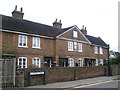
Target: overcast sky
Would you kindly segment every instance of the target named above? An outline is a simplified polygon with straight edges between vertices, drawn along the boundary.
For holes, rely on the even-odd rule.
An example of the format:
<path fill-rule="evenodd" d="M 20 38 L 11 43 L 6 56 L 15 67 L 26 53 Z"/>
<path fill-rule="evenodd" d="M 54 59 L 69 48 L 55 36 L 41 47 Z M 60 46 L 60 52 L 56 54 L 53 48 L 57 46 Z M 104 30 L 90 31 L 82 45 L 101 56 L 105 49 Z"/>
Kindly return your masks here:
<path fill-rule="evenodd" d="M 77 25 L 81 30 L 82 26 L 82 25 L 86 26 L 88 33 L 88 35 L 91 35 L 96 37 L 100 37 L 108 44 L 110 44 L 110 50 L 118 51 L 118 1 L 120 0 L 0 0 L 0 14 L 11 16 L 11 13 L 14 9 L 16 4 L 18 6 L 18 10 L 20 10 L 21 7 L 23 7 L 24 17 L 24 19 L 45 24 L 52 26 L 52 24 L 55 20 L 57 18 L 62 21 L 62 28 L 65 28 L 70 26 Z"/>

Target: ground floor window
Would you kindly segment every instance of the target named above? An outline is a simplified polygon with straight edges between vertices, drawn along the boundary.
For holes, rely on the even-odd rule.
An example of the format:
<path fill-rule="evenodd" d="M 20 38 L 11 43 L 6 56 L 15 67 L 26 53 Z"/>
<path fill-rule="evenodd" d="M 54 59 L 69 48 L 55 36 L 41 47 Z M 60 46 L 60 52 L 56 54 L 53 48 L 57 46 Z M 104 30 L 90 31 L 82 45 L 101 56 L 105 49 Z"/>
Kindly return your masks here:
<path fill-rule="evenodd" d="M 83 67 L 83 61 L 80 57 L 78 60 L 78 67 Z"/>
<path fill-rule="evenodd" d="M 40 68 L 40 59 L 36 57 L 37 58 L 33 58 L 32 62 L 32 66 L 38 68 Z"/>
<path fill-rule="evenodd" d="M 103 65 L 103 59 L 100 59 L 100 64 Z"/>
<path fill-rule="evenodd" d="M 98 59 L 96 59 L 96 66 L 98 66 Z"/>
<path fill-rule="evenodd" d="M 68 66 L 70 67 L 74 67 L 74 59 L 73 58 L 69 58 L 68 61 Z"/>
<path fill-rule="evenodd" d="M 19 57 L 18 60 L 18 68 L 27 68 L 27 58 L 25 57 Z"/>

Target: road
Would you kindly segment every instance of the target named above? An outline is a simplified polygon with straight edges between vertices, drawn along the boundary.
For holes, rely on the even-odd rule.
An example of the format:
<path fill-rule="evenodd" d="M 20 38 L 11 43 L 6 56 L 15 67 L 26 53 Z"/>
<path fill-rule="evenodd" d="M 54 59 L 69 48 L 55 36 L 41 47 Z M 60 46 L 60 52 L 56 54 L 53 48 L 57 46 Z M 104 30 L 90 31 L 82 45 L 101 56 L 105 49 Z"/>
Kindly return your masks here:
<path fill-rule="evenodd" d="M 67 90 L 71 89 L 86 88 L 118 88 L 120 85 L 119 86 L 120 82 L 120 79 L 119 81 L 118 76 L 113 76 L 109 77 L 100 77 L 85 79 L 73 81 L 63 82 L 53 83 L 44 85 L 32 86 L 27 88 L 56 88 L 59 89 L 57 88 L 62 89 L 69 89 Z"/>
<path fill-rule="evenodd" d="M 118 80 L 111 80 L 107 81 L 104 81 L 92 83 L 84 84 L 82 85 L 78 85 L 70 88 L 118 88 L 120 83 L 120 81 Z"/>

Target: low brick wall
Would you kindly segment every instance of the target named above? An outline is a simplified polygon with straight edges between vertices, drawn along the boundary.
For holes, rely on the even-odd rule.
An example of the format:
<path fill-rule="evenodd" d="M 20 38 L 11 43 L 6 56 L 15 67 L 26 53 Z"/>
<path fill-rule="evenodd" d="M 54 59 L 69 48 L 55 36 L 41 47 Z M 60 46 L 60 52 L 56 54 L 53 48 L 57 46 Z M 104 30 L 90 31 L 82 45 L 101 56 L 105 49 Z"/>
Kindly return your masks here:
<path fill-rule="evenodd" d="M 39 83 L 38 83 L 37 79 L 38 81 L 38 76 L 35 77 L 34 75 L 34 82 L 34 84 L 36 79 L 37 84 L 41 84 L 41 82 L 43 82 L 44 80 L 45 84 L 59 82 L 69 81 L 78 80 L 86 78 L 96 77 L 100 76 L 104 76 L 105 74 L 104 70 L 105 72 L 104 66 L 98 66 L 100 67 L 93 66 L 95 67 L 60 67 L 48 68 L 32 69 L 25 69 L 23 70 L 25 75 L 24 78 L 25 76 L 25 86 L 28 86 L 30 82 L 32 82 L 31 80 L 29 83 L 28 79 L 29 77 L 28 73 L 31 72 L 40 72 L 45 71 L 45 77 L 42 76 L 44 75 L 40 75 L 39 78 L 42 78 L 40 83 Z M 33 76 L 29 76 L 32 77 L 33 77 Z"/>
<path fill-rule="evenodd" d="M 112 75 L 115 75 L 120 74 L 120 65 L 111 65 L 111 71 Z"/>
<path fill-rule="evenodd" d="M 91 66 L 89 67 L 60 67 L 48 68 L 32 69 L 28 68 L 30 69 L 26 69 L 22 70 L 24 73 L 24 80 L 25 86 L 34 85 L 46 84 L 51 83 L 60 82 L 69 81 L 78 80 L 82 79 L 95 77 L 104 76 L 106 75 L 106 72 L 108 72 L 106 68 L 108 66 Z M 113 75 L 120 74 L 119 69 L 120 66 L 116 65 L 110 65 L 111 75 Z M 44 70 L 45 74 L 43 75 L 39 75 L 31 76 L 30 77 L 28 73 L 31 72 L 43 72 Z"/>
<path fill-rule="evenodd" d="M 76 71 L 75 76 L 76 81 L 77 80 L 81 79 L 94 77 L 103 76 L 105 75 L 105 71 L 104 66 L 98 66 L 100 67 L 93 66 L 95 67 L 84 67 L 78 68 L 80 67 L 76 68 L 75 69 L 75 73 Z"/>

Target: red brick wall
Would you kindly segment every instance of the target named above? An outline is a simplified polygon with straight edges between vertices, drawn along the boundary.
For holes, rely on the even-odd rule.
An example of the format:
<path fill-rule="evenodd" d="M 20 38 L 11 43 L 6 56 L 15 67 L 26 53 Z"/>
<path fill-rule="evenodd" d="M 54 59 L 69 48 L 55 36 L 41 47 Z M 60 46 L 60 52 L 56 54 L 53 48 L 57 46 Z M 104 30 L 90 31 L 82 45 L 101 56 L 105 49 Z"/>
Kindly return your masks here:
<path fill-rule="evenodd" d="M 58 39 L 55 40 L 51 39 L 41 38 L 41 49 L 36 49 L 32 48 L 32 36 L 27 36 L 28 38 L 28 48 L 24 48 L 18 47 L 18 35 L 20 34 L 16 34 L 4 32 L 2 34 L 3 38 L 2 39 L 2 46 L 3 54 L 15 54 L 17 58 L 20 57 L 27 57 L 28 59 L 28 67 L 32 66 L 31 65 L 31 61 L 33 57 L 39 57 L 41 60 L 41 66 L 43 67 L 44 56 L 50 56 L 55 57 L 55 59 L 57 62 L 58 63 L 60 55 L 61 56 L 67 56 L 74 59 L 75 63 L 77 62 L 79 58 L 85 59 L 83 58 L 88 57 L 90 58 L 93 57 L 97 59 L 107 59 L 108 55 L 108 53 L 107 49 L 103 48 L 103 55 L 97 54 L 94 53 L 94 46 L 87 44 L 83 43 L 83 52 L 68 51 L 68 40 L 64 40 Z"/>
<path fill-rule="evenodd" d="M 61 82 L 66 81 L 80 80 L 81 79 L 94 77 L 103 76 L 105 75 L 104 68 L 105 70 L 104 66 L 100 66 L 98 67 L 80 67 L 82 68 L 78 67 L 68 68 L 69 67 L 65 68 L 63 67 L 53 68 L 49 68 L 33 69 L 26 69 L 24 70 L 25 74 L 25 81 L 26 85 L 28 82 L 27 79 L 28 81 L 28 72 L 40 72 L 45 71 L 45 82 L 46 84 L 49 83 Z M 37 77 L 35 77 L 34 76 L 34 81 L 35 79 L 36 78 L 36 79 L 36 83 L 38 79 L 37 78 Z M 43 77 L 42 75 L 41 77 Z"/>

